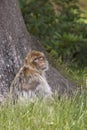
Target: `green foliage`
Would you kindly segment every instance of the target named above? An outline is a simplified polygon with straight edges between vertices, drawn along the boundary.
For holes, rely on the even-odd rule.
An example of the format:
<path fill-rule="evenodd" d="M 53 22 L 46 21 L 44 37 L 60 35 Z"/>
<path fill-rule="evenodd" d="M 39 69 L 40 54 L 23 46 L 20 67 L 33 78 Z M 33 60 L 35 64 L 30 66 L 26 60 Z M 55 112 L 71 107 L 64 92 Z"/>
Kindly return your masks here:
<path fill-rule="evenodd" d="M 74 67 L 83 67 L 87 65 L 87 52 L 86 54 L 87 47 L 86 42 L 87 44 L 87 23 L 86 25 L 83 21 L 83 17 L 81 17 L 82 12 L 83 13 L 80 9 L 78 4 L 78 0 L 52 0 L 54 1 L 48 0 L 43 0 L 45 1 L 37 0 L 39 1 L 33 0 L 20 0 L 21 6 L 22 11 L 25 22 L 28 29 L 30 33 L 36 36 L 42 43 L 45 47 L 48 52 L 53 57 L 57 59 L 61 57 L 62 61 L 65 62 Z"/>
<path fill-rule="evenodd" d="M 0 107 L 0 130 L 86 130 L 87 128 L 87 90 L 85 90 L 81 93 L 79 93 L 79 92 L 71 98 L 67 98 L 66 96 L 63 97 L 59 100 L 56 98 L 52 101 L 49 103 L 42 101 L 37 101 L 33 103 L 29 103 L 24 105 L 20 104 L 13 105 L 9 104 L 1 104 Z"/>
<path fill-rule="evenodd" d="M 55 26 L 55 20 L 52 19 L 55 19 L 55 14 L 53 10 L 50 2 L 48 1 L 50 0 L 43 0 L 45 1 L 37 0 L 39 1 L 33 0 L 27 0 L 27 1 L 23 3 L 23 0 L 20 0 L 21 4 L 21 7 L 25 22 L 28 29 L 30 33 L 34 35 L 40 39 L 43 40 L 46 36 L 49 40 L 49 38 L 52 34 L 54 30 L 53 26 Z"/>
<path fill-rule="evenodd" d="M 75 67 L 78 66 L 76 67 L 81 66 L 79 67 L 86 66 L 87 64 L 87 57 L 85 47 L 87 50 L 87 44 L 86 46 L 87 38 L 87 25 L 86 25 L 80 20 L 81 18 L 81 13 L 82 13 L 79 7 L 77 2 L 79 1 L 77 0 L 78 1 L 73 0 L 69 1 L 71 0 L 62 1 L 58 0 L 60 1 L 57 1 L 57 5 L 58 3 L 61 7 L 62 8 L 60 12 L 60 15 L 58 15 L 58 20 L 59 18 L 58 25 L 58 30 L 59 31 L 55 32 L 54 39 L 53 37 L 52 42 L 56 47 L 56 51 L 58 51 L 59 56 L 61 56 L 63 61 L 66 62 L 67 62 Z M 83 50 L 84 47 L 84 52 Z M 83 65 L 82 63 L 83 61 Z"/>
<path fill-rule="evenodd" d="M 55 47 L 55 50 L 58 51 L 58 56 L 62 58 L 63 61 L 69 63 L 69 65 L 71 65 L 75 67 L 77 66 L 78 68 L 78 64 L 81 68 L 82 65 L 85 66 L 87 65 L 87 59 L 86 61 L 87 57 L 87 53 L 86 49 L 87 51 L 87 45 L 85 40 L 84 42 L 84 38 L 83 40 L 82 36 L 78 36 L 74 34 L 69 33 L 65 33 L 61 35 L 57 33 L 56 33 L 54 37 L 53 41 L 52 41 Z M 83 61 L 83 65 L 82 63 Z"/>

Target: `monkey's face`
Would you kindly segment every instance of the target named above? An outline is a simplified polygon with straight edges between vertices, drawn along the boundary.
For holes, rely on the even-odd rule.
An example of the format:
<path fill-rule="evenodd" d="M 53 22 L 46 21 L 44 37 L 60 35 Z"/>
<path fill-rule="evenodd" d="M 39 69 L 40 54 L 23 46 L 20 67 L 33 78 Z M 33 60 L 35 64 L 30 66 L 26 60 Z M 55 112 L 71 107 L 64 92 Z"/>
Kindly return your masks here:
<path fill-rule="evenodd" d="M 33 68 L 38 69 L 36 70 L 46 71 L 48 68 L 48 63 L 45 57 L 44 53 L 37 51 L 32 51 L 28 56 L 26 59 L 27 66 L 28 65 L 29 65 Z"/>
<path fill-rule="evenodd" d="M 36 67 L 37 69 L 42 70 L 46 70 L 47 69 L 47 65 L 46 60 L 44 56 L 40 56 L 35 58 L 34 57 L 33 63 Z"/>

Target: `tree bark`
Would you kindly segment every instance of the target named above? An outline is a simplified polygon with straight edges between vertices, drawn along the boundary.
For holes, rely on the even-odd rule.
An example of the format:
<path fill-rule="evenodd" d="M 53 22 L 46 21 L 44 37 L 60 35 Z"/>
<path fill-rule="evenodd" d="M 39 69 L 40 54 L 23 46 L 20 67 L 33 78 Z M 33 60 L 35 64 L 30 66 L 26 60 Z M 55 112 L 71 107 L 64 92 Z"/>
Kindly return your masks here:
<path fill-rule="evenodd" d="M 8 97 L 9 92 L 9 88 L 11 83 L 20 67 L 23 65 L 23 61 L 28 52 L 32 49 L 34 49 L 44 51 L 39 42 L 35 38 L 30 36 L 30 35 L 27 31 L 19 6 L 18 0 L 0 0 L 0 101 L 2 101 L 6 98 Z M 50 69 L 48 73 L 47 72 L 47 77 L 48 81 L 52 88 L 58 90 L 63 93 L 67 90 L 67 84 L 68 82 L 68 87 L 74 89 L 76 88 L 76 86 L 68 80 L 63 77 L 59 72 L 52 67 L 50 65 Z"/>

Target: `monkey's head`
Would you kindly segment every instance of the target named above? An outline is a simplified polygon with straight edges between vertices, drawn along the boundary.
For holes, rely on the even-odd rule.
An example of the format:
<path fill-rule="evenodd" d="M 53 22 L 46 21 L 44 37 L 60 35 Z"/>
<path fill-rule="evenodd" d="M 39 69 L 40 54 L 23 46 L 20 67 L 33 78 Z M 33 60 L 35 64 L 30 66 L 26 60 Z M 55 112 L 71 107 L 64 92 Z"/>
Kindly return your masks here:
<path fill-rule="evenodd" d="M 31 51 L 28 55 L 25 60 L 25 65 L 32 67 L 34 69 L 41 70 L 39 71 L 44 71 L 48 70 L 48 61 L 47 61 L 45 56 L 43 52 L 42 54 L 42 52 L 33 50 L 34 51 Z"/>

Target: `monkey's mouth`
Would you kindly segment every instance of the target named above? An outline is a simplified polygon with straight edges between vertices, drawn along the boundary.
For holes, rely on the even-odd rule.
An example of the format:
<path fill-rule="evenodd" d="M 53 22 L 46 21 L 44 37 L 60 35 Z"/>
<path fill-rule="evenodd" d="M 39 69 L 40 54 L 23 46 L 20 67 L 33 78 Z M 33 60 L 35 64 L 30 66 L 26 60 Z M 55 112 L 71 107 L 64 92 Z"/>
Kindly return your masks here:
<path fill-rule="evenodd" d="M 40 64 L 39 62 L 39 66 L 41 69 L 45 69 L 46 68 L 45 63 L 41 62 Z"/>

